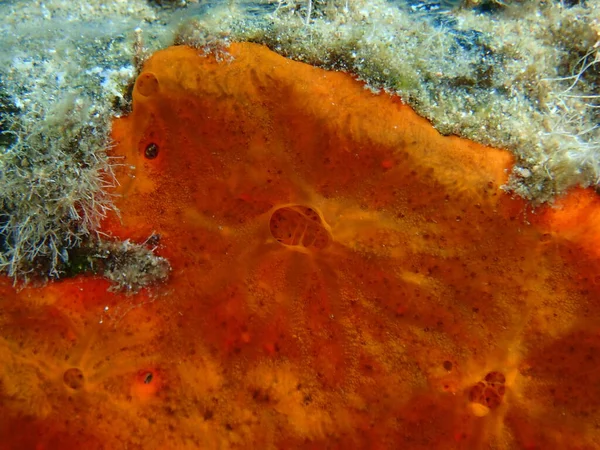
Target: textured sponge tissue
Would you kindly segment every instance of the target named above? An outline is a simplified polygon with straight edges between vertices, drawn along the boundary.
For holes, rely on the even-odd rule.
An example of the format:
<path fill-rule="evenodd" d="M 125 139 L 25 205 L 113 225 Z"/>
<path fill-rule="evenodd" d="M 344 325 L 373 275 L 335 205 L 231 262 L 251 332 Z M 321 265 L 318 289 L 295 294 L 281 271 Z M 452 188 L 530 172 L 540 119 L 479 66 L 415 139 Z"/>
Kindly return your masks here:
<path fill-rule="evenodd" d="M 337 449 L 591 449 L 600 447 L 600 204 L 594 192 L 577 190 L 551 208 L 533 210 L 500 190 L 513 161 L 509 153 L 453 137 L 443 137 L 395 96 L 373 93 L 348 74 L 329 72 L 283 58 L 256 44 L 234 44 L 212 56 L 181 45 L 158 52 L 146 63 L 133 91 L 133 113 L 113 122 L 114 156 L 120 158 L 119 216 L 107 219 L 101 231 L 140 242 L 152 234 L 160 238 L 157 253 L 168 258 L 173 268 L 169 281 L 131 296 L 108 291 L 106 281 L 87 276 L 16 291 L 5 278 L 0 285 L 0 449 Z"/>

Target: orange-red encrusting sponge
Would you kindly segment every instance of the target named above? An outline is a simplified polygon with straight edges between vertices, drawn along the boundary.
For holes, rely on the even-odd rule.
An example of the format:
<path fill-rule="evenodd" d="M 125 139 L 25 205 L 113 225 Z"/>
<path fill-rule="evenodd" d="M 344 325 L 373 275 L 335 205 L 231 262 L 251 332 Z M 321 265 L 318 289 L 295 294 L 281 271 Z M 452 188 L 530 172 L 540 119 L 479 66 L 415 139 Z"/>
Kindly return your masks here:
<path fill-rule="evenodd" d="M 0 355 L 6 363 L 0 371 L 0 448 L 80 448 L 83 440 L 92 448 L 191 449 L 257 448 L 448 449 L 591 449 L 600 447 L 599 293 L 597 241 L 599 205 L 595 195 L 576 193 L 564 200 L 563 210 L 534 210 L 501 190 L 513 159 L 508 153 L 454 137 L 443 137 L 394 96 L 372 93 L 346 74 L 325 71 L 286 59 L 257 44 L 232 44 L 221 59 L 181 45 L 157 53 L 146 63 L 133 91 L 133 113 L 113 123 L 114 154 L 125 157 L 119 204 L 122 219 L 106 220 L 103 231 L 142 241 L 153 232 L 161 235 L 159 253 L 169 258 L 174 270 L 167 284 L 130 297 L 105 292 L 103 282 L 83 278 L 17 293 L 3 284 L 0 299 Z"/>

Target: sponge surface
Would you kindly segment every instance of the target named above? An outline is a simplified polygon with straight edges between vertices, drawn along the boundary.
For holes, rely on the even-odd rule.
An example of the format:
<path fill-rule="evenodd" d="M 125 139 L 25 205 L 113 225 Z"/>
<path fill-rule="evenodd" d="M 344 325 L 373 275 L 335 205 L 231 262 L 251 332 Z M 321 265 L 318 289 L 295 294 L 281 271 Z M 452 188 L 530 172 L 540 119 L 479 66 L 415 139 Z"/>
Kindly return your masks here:
<path fill-rule="evenodd" d="M 0 448 L 84 448 L 233 448 L 580 449 L 600 446 L 599 302 L 598 199 L 588 191 L 574 192 L 555 210 L 531 211 L 523 201 L 511 199 L 500 188 L 513 161 L 508 153 L 440 134 L 392 95 L 372 93 L 347 74 L 329 72 L 285 59 L 255 44 L 234 44 L 214 56 L 181 46 L 155 53 L 136 81 L 132 114 L 113 123 L 114 155 L 123 158 L 119 205 L 122 218 L 106 220 L 103 231 L 142 242 L 151 232 L 161 236 L 158 253 L 169 258 L 173 271 L 168 283 L 132 296 L 107 292 L 104 281 L 82 278 L 17 292 L 5 281 L 0 297 Z"/>

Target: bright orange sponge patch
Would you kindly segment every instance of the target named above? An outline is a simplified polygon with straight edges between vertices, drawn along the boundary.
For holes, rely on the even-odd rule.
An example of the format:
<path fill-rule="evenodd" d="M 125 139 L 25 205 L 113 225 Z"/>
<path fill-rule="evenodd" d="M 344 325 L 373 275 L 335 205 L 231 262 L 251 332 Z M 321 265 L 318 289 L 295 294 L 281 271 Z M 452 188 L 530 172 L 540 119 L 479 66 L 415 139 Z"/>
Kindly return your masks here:
<path fill-rule="evenodd" d="M 106 282 L 83 278 L 15 292 L 7 280 L 0 287 L 0 449 L 229 449 L 591 449 L 600 447 L 600 267 L 598 255 L 600 208 L 596 194 L 582 190 L 563 200 L 561 209 L 532 211 L 523 201 L 510 198 L 501 189 L 513 160 L 508 153 L 454 137 L 443 137 L 394 96 L 373 93 L 346 74 L 330 72 L 287 60 L 255 44 L 235 44 L 215 57 L 181 45 L 156 53 L 146 64 L 134 87 L 133 113 L 114 122 L 115 155 L 124 157 L 119 206 L 122 218 L 106 221 L 104 231 L 140 241 L 157 232 L 161 238 L 158 252 L 170 259 L 173 269 L 169 282 L 132 296 L 106 292 Z"/>

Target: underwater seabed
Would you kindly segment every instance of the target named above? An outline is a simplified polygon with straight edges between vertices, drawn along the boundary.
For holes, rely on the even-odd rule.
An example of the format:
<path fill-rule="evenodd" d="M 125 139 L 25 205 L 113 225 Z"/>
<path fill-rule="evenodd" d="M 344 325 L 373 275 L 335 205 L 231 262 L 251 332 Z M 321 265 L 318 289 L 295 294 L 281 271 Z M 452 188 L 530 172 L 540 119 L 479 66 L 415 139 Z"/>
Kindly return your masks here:
<path fill-rule="evenodd" d="M 228 448 L 589 449 L 600 447 L 599 293 L 600 198 L 591 190 L 574 190 L 555 206 L 535 209 L 501 190 L 514 159 L 509 153 L 454 137 L 443 137 L 395 96 L 373 93 L 345 73 L 329 72 L 283 58 L 257 44 L 233 44 L 214 56 L 180 45 L 159 52 L 147 61 L 134 86 L 132 114 L 113 120 L 114 155 L 125 159 L 118 175 L 120 217 L 110 215 L 101 226 L 104 233 L 152 246 L 173 268 L 167 281 L 135 293 L 112 292 L 107 281 L 87 275 L 38 287 L 15 288 L 6 277 L 0 285 L 0 449 L 224 449 Z"/>

